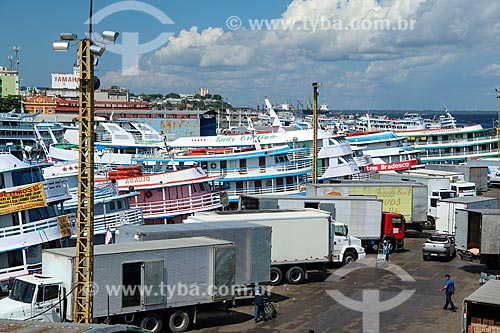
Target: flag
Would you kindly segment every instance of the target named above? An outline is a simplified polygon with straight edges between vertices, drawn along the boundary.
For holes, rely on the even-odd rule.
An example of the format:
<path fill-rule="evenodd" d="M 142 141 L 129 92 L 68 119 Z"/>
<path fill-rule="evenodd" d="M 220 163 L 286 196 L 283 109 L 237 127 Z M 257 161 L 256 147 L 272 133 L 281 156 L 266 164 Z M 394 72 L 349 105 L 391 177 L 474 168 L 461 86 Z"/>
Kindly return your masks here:
<path fill-rule="evenodd" d="M 112 241 L 112 233 L 109 226 L 108 227 L 106 233 L 105 240 L 105 244 L 110 244 Z"/>

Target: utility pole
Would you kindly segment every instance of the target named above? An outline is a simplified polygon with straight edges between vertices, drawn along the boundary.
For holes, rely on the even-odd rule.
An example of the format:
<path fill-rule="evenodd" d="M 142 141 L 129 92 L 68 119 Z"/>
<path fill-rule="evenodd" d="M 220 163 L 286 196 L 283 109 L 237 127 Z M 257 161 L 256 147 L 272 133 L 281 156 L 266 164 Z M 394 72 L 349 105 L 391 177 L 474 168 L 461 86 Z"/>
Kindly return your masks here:
<path fill-rule="evenodd" d="M 313 104 L 313 147 L 312 170 L 312 184 L 317 184 L 318 182 L 318 124 L 317 106 L 318 102 L 318 88 L 322 84 L 315 82 L 312 84 L 313 90 L 313 99 L 314 97 Z"/>

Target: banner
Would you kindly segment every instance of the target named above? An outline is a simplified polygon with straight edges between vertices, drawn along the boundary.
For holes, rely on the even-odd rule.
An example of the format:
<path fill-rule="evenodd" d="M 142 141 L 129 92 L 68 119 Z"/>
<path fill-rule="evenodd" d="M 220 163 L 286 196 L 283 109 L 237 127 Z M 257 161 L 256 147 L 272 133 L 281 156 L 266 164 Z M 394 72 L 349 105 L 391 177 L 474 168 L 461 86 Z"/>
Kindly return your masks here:
<path fill-rule="evenodd" d="M 47 207 L 46 197 L 44 191 L 43 184 L 41 182 L 33 184 L 11 191 L 4 191 L 0 192 L 0 214 L 7 214 L 24 210 L 43 207 Z"/>
<path fill-rule="evenodd" d="M 418 161 L 416 160 L 409 160 L 405 161 L 397 162 L 385 164 L 375 164 L 367 166 L 364 167 L 366 172 L 375 171 L 375 172 L 386 171 L 393 171 L 410 169 L 413 166 L 418 165 Z"/>
<path fill-rule="evenodd" d="M 60 229 L 61 237 L 63 238 L 70 237 L 72 234 L 72 229 L 70 224 L 69 219 L 67 215 L 63 215 L 58 217 L 58 221 Z"/>

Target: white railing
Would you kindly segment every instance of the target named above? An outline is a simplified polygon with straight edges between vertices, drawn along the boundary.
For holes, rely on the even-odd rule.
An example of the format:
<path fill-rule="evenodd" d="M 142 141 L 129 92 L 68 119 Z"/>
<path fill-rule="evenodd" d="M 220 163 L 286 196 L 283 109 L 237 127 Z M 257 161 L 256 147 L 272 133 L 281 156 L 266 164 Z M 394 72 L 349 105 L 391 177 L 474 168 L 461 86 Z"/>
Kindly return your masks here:
<path fill-rule="evenodd" d="M 284 164 L 278 164 L 259 167 L 234 168 L 216 169 L 209 169 L 205 171 L 211 176 L 218 175 L 224 175 L 226 179 L 233 178 L 256 176 L 258 177 L 264 174 L 274 174 L 283 173 L 291 171 L 302 171 L 309 172 L 312 167 L 312 160 L 306 160 L 302 161 Z"/>
<path fill-rule="evenodd" d="M 190 197 L 179 199 L 171 200 L 140 203 L 131 203 L 131 206 L 135 208 L 141 208 L 145 219 L 158 217 L 179 215 L 193 213 L 193 212 L 214 209 L 221 207 L 220 194 L 217 192 L 200 195 L 195 195 Z"/>
<path fill-rule="evenodd" d="M 301 190 L 305 192 L 305 184 L 291 184 L 293 185 L 274 186 L 269 186 L 258 188 L 248 188 L 233 190 L 230 189 L 226 190 L 230 198 L 238 197 L 244 194 L 247 195 L 271 194 L 282 194 L 282 193 L 286 194 L 299 193 Z"/>
<path fill-rule="evenodd" d="M 494 149 L 485 149 L 469 151 L 470 150 L 464 151 L 444 153 L 436 152 L 435 151 L 423 150 L 420 153 L 420 157 L 423 158 L 427 158 L 450 157 L 472 157 L 479 156 L 487 154 L 489 155 L 492 154 L 498 154 L 498 149 L 496 148 Z"/>
<path fill-rule="evenodd" d="M 50 179 L 42 182 L 44 189 L 47 201 L 50 202 L 58 200 L 70 199 L 71 197 L 68 184 L 66 179 Z"/>
<path fill-rule="evenodd" d="M 134 208 L 136 209 L 132 209 L 124 210 L 119 212 L 103 215 L 95 216 L 94 223 L 94 234 L 101 234 L 106 233 L 108 227 L 113 231 L 118 227 L 123 225 L 144 224 L 143 215 L 141 209 Z M 72 227 L 76 228 L 76 224 Z"/>
<path fill-rule="evenodd" d="M 459 137 L 454 139 L 448 140 L 429 140 L 424 141 L 420 140 L 418 142 L 414 141 L 408 141 L 410 145 L 416 148 L 432 147 L 432 145 L 455 144 L 463 144 L 467 143 L 476 142 L 476 143 L 481 141 L 490 142 L 498 140 L 498 138 L 495 134 L 494 136 L 485 136 L 469 138 L 467 137 Z"/>

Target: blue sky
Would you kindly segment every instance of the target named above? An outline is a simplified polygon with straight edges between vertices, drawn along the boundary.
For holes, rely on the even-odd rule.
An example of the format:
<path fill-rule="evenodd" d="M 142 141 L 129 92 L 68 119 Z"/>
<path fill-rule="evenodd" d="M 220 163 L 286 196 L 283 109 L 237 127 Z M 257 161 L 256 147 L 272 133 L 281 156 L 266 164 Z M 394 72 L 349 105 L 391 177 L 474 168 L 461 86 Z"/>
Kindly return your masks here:
<path fill-rule="evenodd" d="M 443 102 L 452 110 L 494 110 L 498 107 L 494 87 L 500 88 L 500 51 L 500 3 L 496 1 L 442 0 L 218 0 L 149 1 L 131 2 L 109 0 L 94 0 L 94 15 L 111 5 L 153 8 L 169 17 L 175 23 L 163 24 L 150 14 L 136 10 L 112 12 L 93 27 L 94 31 L 113 30 L 122 32 L 118 44 L 124 43 L 122 36 L 136 32 L 140 45 L 153 40 L 163 32 L 172 33 L 169 42 L 152 46 L 152 50 L 140 55 L 137 66 L 122 66 L 122 55 L 107 51 L 99 62 L 97 73 L 104 87 L 119 85 L 137 93 L 192 92 L 203 86 L 226 97 L 233 105 L 252 106 L 266 96 L 281 103 L 301 101 L 312 94 L 311 83 L 315 81 L 323 82 L 319 98 L 333 109 L 440 109 Z M 52 52 L 51 45 L 60 32 L 73 32 L 83 37 L 88 28 L 84 23 L 89 15 L 88 0 L 70 1 L 57 0 L 25 2 L 0 0 L 0 18 L 4 28 L 0 38 L 0 65 L 7 66 L 14 45 L 20 46 L 20 69 L 23 86 L 50 86 L 50 73 L 70 73 L 77 56 L 75 46 L 67 53 Z M 280 19 L 273 28 L 255 30 L 251 24 L 264 20 Z M 389 30 L 376 29 L 374 25 L 383 20 L 389 24 Z M 227 18 L 236 16 L 242 24 L 241 29 L 233 29 L 238 22 Z"/>

